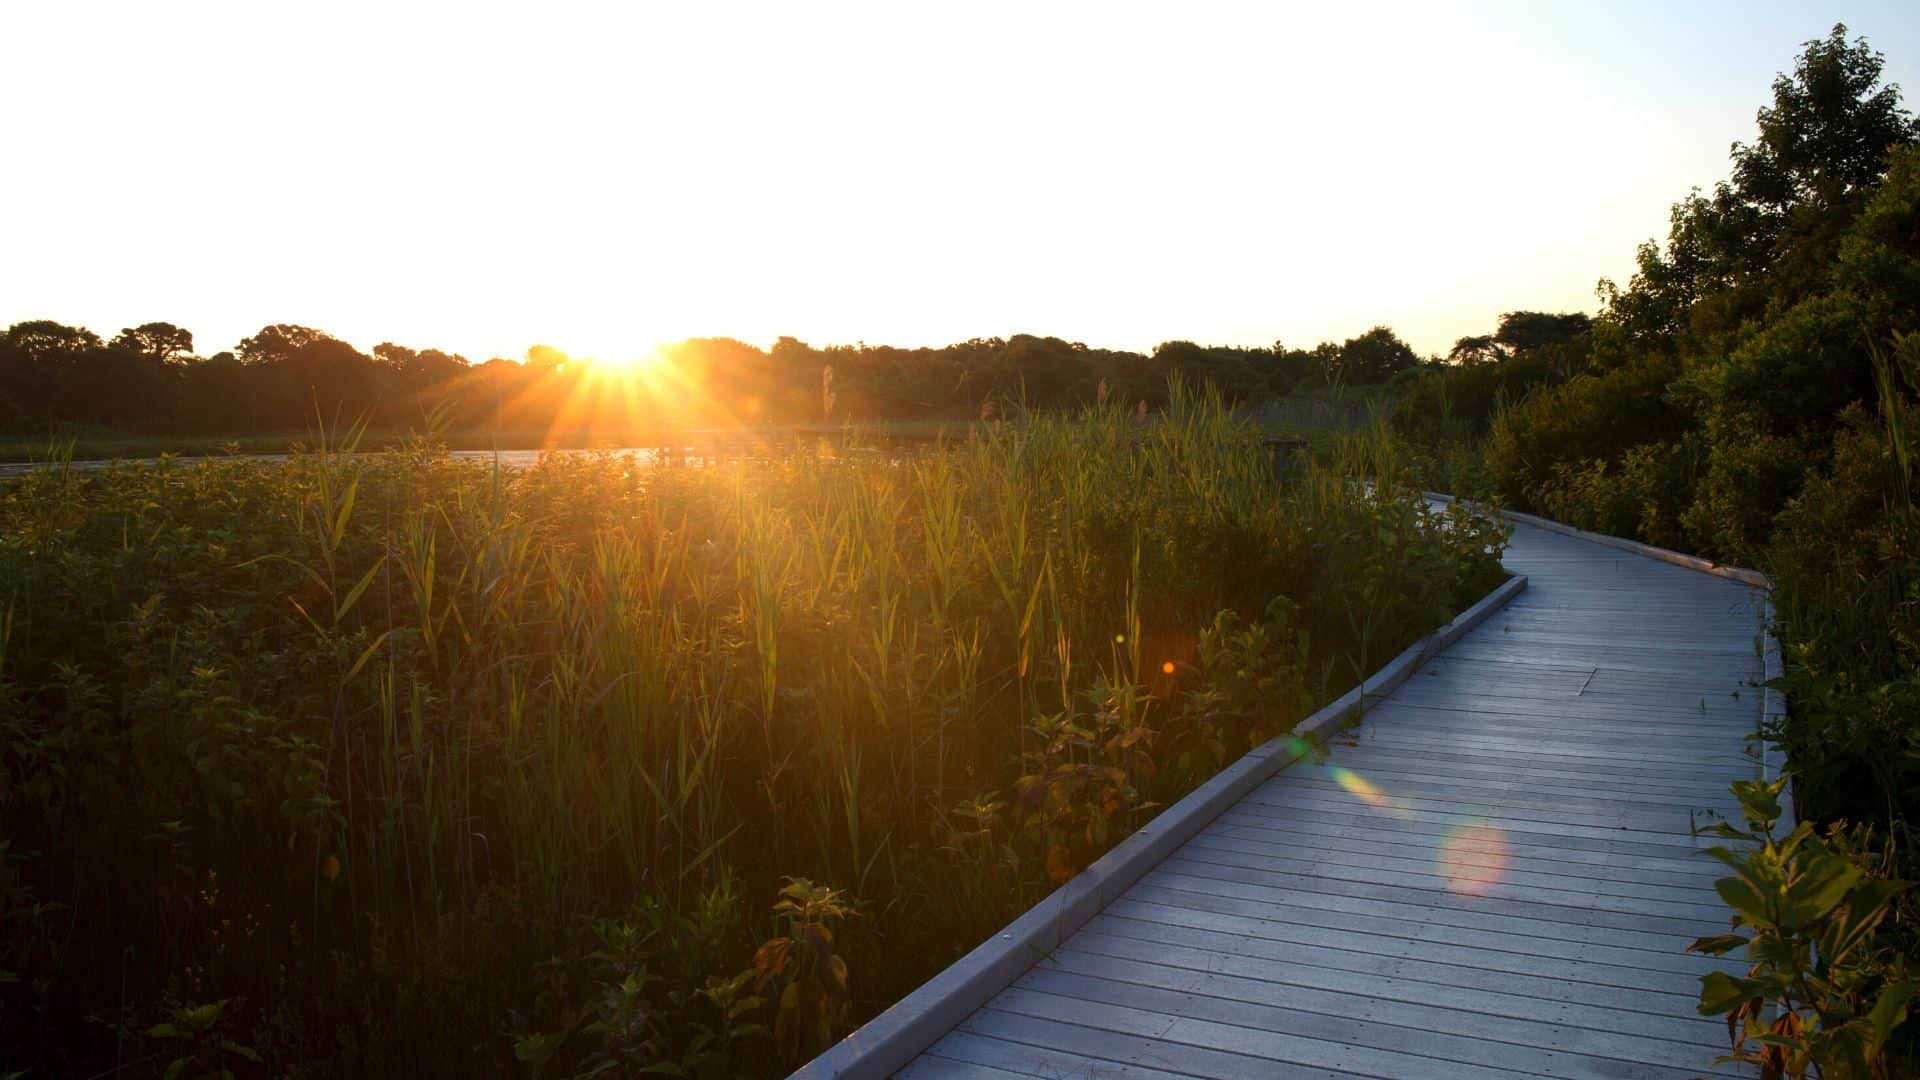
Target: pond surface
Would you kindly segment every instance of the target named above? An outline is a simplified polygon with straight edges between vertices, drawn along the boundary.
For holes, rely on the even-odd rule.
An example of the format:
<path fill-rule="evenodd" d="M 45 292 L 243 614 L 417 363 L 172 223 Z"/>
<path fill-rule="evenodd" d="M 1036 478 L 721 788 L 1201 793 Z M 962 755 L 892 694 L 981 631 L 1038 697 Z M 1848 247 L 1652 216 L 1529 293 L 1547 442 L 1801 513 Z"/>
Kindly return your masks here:
<path fill-rule="evenodd" d="M 653 464 L 661 458 L 659 448 L 633 447 L 609 449 L 500 450 L 498 456 L 502 466 L 519 468 L 534 465 L 543 454 L 574 455 L 608 454 L 631 457 L 644 464 Z M 284 462 L 294 455 L 282 453 L 200 456 L 177 456 L 170 459 L 174 465 L 189 466 L 205 463 L 256 462 Z M 64 465 L 75 471 L 98 471 L 115 465 L 132 466 L 157 466 L 162 458 L 79 459 Z M 32 462 L 0 463 L 0 481 L 38 470 L 59 467 L 64 463 Z M 492 450 L 453 450 L 447 455 L 458 460 L 493 461 L 495 454 Z"/>

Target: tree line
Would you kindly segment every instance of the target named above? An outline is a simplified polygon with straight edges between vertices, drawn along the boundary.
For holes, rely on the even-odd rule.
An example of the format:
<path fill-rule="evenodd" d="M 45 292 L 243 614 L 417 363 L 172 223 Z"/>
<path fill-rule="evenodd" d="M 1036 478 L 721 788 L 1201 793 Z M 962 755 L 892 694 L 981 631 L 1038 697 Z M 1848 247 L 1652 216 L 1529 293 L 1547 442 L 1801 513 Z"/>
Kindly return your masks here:
<path fill-rule="evenodd" d="M 188 329 L 154 321 L 105 338 L 85 328 L 42 320 L 16 323 L 0 335 L 0 431 L 29 436 L 72 427 L 138 435 L 264 435 L 304 430 L 321 417 L 365 418 L 378 429 L 415 429 L 430 418 L 449 430 L 561 431 L 612 438 L 668 427 L 764 423 L 811 423 L 974 416 L 991 402 L 1066 409 L 1109 399 L 1163 405 L 1169 376 L 1216 385 L 1230 402 L 1259 401 L 1306 387 L 1379 385 L 1430 364 L 1386 326 L 1312 348 L 1205 346 L 1188 341 L 1167 341 L 1148 353 L 1094 348 L 1053 337 L 980 338 L 937 348 L 854 345 L 817 347 L 783 336 L 769 350 L 728 338 L 691 339 L 665 348 L 653 362 L 631 367 L 572 358 L 553 346 L 535 345 L 521 361 L 495 358 L 478 364 L 450 351 L 382 343 L 366 353 L 318 328 L 270 324 L 229 350 L 201 356 Z"/>

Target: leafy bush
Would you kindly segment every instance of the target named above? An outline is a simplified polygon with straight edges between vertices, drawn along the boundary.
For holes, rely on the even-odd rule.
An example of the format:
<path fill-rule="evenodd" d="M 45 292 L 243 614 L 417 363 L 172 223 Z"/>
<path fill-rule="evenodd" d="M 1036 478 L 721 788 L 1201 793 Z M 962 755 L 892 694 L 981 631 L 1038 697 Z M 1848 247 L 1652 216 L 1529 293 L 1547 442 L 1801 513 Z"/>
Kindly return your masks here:
<path fill-rule="evenodd" d="M 1675 363 L 1661 356 L 1650 356 L 1611 372 L 1579 375 L 1562 384 L 1543 388 L 1496 416 L 1486 448 L 1487 465 L 1502 495 L 1515 505 L 1525 506 L 1553 480 L 1555 467 L 1567 462 L 1619 462 L 1631 448 L 1645 444 L 1677 441 L 1684 432 L 1687 417 L 1666 400 L 1667 388 L 1679 371 Z"/>
<path fill-rule="evenodd" d="M 1753 965 L 1744 978 L 1718 970 L 1701 977 L 1700 1013 L 1727 1016 L 1733 1050 L 1718 1061 L 1756 1064 L 1769 1077 L 1804 1077 L 1810 1072 L 1887 1080 L 1910 1075 L 1920 1064 L 1920 1038 L 1915 1037 L 1914 999 L 1920 991 L 1910 957 L 1896 953 L 1876 932 L 1911 884 L 1888 878 L 1840 836 L 1823 841 L 1805 821 L 1784 838 L 1775 837 L 1785 779 L 1767 783 L 1753 781 L 1733 783 L 1747 827 L 1720 824 L 1715 831 L 1741 845 L 1709 849 L 1735 873 L 1716 882 L 1716 890 L 1733 911 L 1734 933 L 1697 939 L 1688 950 L 1717 956 L 1741 949 Z"/>

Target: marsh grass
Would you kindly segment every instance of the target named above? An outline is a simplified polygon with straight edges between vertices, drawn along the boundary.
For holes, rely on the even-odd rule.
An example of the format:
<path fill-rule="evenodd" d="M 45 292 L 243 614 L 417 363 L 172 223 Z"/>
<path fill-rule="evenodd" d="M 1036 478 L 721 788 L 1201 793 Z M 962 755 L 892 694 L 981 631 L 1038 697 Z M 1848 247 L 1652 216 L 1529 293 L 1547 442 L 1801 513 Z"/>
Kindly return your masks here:
<path fill-rule="evenodd" d="M 552 456 L 517 472 L 452 458 L 427 441 L 356 455 L 351 431 L 281 464 L 158 465 L 33 473 L 0 490 L 0 1066 L 54 1076 L 187 1067 L 293 1075 L 625 1070 L 666 1062 L 692 1076 L 783 1071 L 952 960 L 1232 757 L 1285 728 L 1496 583 L 1498 533 L 1460 513 L 1443 526 L 1362 433 L 1323 463 L 1276 477 L 1269 452 L 1213 398 L 1176 389 L 1166 418 L 1144 426 L 1118 405 L 1070 418 L 1019 415 L 915 458 L 813 452 L 707 466 L 647 467 L 616 456 Z"/>

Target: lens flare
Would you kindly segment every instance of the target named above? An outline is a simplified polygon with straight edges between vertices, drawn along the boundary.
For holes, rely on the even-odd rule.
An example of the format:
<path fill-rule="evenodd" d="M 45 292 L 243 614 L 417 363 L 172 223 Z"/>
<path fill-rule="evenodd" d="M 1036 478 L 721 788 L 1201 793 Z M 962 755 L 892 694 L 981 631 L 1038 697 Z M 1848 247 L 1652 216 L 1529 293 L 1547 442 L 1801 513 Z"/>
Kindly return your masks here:
<path fill-rule="evenodd" d="M 1375 808 L 1382 810 L 1390 810 L 1394 809 L 1389 799 L 1377 788 L 1364 778 L 1348 769 L 1338 766 L 1334 766 L 1329 769 L 1330 775 L 1343 789 Z"/>
<path fill-rule="evenodd" d="M 1446 880 L 1450 891 L 1473 896 L 1487 896 L 1503 879 L 1513 857 L 1504 830 L 1487 823 L 1476 823 L 1453 830 L 1444 841 L 1437 855 L 1439 870 Z"/>

